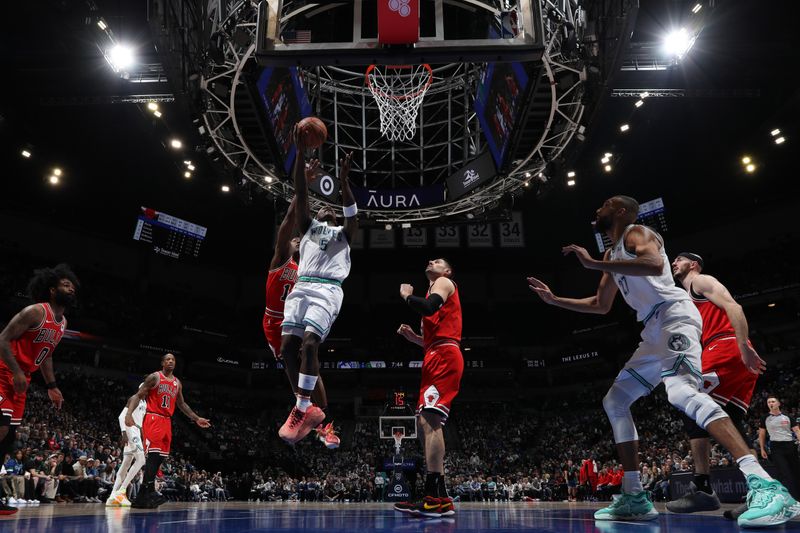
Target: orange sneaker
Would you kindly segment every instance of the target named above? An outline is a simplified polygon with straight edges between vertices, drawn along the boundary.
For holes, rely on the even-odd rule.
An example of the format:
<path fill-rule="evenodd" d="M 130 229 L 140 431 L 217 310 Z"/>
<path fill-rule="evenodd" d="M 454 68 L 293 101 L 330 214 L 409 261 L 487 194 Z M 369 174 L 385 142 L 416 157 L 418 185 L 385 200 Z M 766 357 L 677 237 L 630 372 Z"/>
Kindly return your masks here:
<path fill-rule="evenodd" d="M 279 431 L 279 436 L 289 444 L 295 444 L 307 436 L 311 429 L 320 424 L 325 417 L 324 411 L 313 405 L 304 413 L 295 406 L 290 413 L 286 421 Z"/>
<path fill-rule="evenodd" d="M 339 447 L 340 443 L 340 438 L 336 434 L 332 422 L 331 422 L 324 426 L 321 423 L 315 430 L 320 441 L 329 449 L 335 449 Z"/>

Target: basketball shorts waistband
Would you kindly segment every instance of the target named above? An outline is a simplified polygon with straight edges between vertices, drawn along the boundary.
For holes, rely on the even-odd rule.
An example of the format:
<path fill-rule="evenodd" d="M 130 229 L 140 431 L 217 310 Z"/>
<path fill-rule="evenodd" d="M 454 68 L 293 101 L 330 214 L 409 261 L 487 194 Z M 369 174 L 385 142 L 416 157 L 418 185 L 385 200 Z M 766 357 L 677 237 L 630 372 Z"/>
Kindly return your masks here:
<path fill-rule="evenodd" d="M 166 415 L 149 411 L 146 411 L 146 414 L 150 414 L 170 419 L 171 417 L 171 415 Z"/>
<path fill-rule="evenodd" d="M 315 283 L 330 284 L 335 285 L 341 287 L 343 281 L 333 279 L 320 277 L 310 276 L 299 276 L 298 282 Z"/>

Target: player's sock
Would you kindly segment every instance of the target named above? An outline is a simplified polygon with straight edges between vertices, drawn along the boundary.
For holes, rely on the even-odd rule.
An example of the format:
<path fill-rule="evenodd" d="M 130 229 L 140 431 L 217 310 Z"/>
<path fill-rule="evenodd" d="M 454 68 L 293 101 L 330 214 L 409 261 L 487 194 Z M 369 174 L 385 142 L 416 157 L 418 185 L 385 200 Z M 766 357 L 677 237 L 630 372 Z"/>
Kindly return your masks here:
<path fill-rule="evenodd" d="M 300 394 L 297 394 L 296 406 L 301 412 L 305 413 L 312 404 L 310 396 L 304 396 Z"/>
<path fill-rule="evenodd" d="M 763 468 L 752 454 L 747 454 L 738 459 L 737 461 L 739 468 L 746 477 L 749 475 L 755 475 L 766 480 L 771 480 L 773 479 Z"/>
<path fill-rule="evenodd" d="M 312 391 L 315 389 L 318 376 L 310 375 L 299 373 L 298 378 L 298 391 Z M 301 412 L 305 413 L 312 404 L 310 396 L 298 392 L 296 406 Z"/>
<path fill-rule="evenodd" d="M 642 492 L 643 488 L 641 482 L 640 475 L 638 471 L 625 471 L 624 476 L 622 482 L 622 492 L 630 494 L 636 494 Z"/>
<path fill-rule="evenodd" d="M 437 472 L 428 472 L 426 475 L 424 487 L 424 495 L 427 496 L 438 497 L 438 491 L 439 479 L 441 476 L 441 474 Z"/>
<path fill-rule="evenodd" d="M 443 474 L 438 475 L 437 488 L 438 497 L 443 498 L 449 497 L 448 496 L 445 480 L 445 475 Z"/>
<path fill-rule="evenodd" d="M 707 494 L 712 494 L 713 490 L 710 484 L 710 476 L 707 474 L 694 474 L 693 481 L 698 491 L 703 492 Z"/>
<path fill-rule="evenodd" d="M 148 453 L 146 458 L 144 479 L 142 485 L 142 489 L 146 495 L 154 492 L 155 479 L 159 468 L 163 459 L 159 453 Z"/>

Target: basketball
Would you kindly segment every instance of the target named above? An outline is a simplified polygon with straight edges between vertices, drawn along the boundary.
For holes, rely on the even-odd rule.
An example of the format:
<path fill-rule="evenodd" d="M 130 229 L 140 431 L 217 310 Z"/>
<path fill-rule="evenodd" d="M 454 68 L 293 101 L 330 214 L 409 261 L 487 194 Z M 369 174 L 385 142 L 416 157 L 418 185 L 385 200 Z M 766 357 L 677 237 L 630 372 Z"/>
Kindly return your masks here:
<path fill-rule="evenodd" d="M 308 148 L 316 148 L 322 145 L 327 138 L 327 129 L 323 121 L 315 117 L 308 117 L 303 119 L 298 123 L 305 143 Z"/>

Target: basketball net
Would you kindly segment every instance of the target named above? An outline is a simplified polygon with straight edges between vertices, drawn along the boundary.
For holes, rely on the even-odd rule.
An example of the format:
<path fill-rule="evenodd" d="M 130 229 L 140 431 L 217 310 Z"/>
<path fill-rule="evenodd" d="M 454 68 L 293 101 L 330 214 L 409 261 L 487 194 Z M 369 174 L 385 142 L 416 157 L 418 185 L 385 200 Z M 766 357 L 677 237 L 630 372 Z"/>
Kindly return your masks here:
<path fill-rule="evenodd" d="M 380 132 L 392 141 L 408 141 L 415 135 L 418 111 L 423 99 L 433 80 L 433 74 L 430 65 L 425 64 L 420 65 L 370 65 L 366 72 L 366 83 L 372 94 L 378 106 L 380 114 Z"/>
<path fill-rule="evenodd" d="M 393 437 L 395 445 L 395 454 L 399 456 L 400 450 L 402 445 L 403 433 L 399 432 L 395 432 L 394 434 L 393 432 Z"/>

